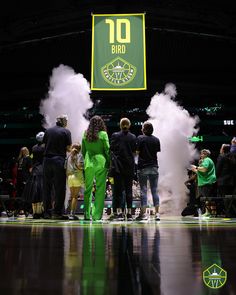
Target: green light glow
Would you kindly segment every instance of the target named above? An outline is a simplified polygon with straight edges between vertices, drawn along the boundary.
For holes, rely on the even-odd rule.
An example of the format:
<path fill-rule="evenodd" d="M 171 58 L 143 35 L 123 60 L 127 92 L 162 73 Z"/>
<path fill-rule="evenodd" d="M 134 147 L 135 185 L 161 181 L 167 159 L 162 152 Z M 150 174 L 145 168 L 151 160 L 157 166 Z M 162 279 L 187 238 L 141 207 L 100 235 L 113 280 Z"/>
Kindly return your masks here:
<path fill-rule="evenodd" d="M 195 136 L 187 138 L 190 140 L 188 141 L 195 142 L 203 142 L 203 136 Z"/>

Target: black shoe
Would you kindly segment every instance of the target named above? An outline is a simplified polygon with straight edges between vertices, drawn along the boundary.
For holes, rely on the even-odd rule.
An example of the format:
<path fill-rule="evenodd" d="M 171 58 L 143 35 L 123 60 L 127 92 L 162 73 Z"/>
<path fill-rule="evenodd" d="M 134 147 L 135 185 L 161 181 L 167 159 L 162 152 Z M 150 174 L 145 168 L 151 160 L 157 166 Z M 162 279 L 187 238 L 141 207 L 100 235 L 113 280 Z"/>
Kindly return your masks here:
<path fill-rule="evenodd" d="M 46 212 L 45 214 L 44 212 L 43 218 L 46 219 L 51 219 L 51 215 L 50 214 Z"/>
<path fill-rule="evenodd" d="M 70 218 L 66 215 L 54 214 L 52 214 L 52 219 L 55 220 L 67 220 Z"/>
<path fill-rule="evenodd" d="M 160 221 L 160 214 L 158 213 L 156 213 L 155 219 L 156 221 Z"/>
<path fill-rule="evenodd" d="M 85 215 L 84 216 L 84 220 L 87 221 L 91 221 L 91 218 Z"/>
<path fill-rule="evenodd" d="M 117 220 L 118 214 L 116 213 L 114 213 L 110 216 L 109 217 L 107 220 L 110 221 Z"/>
<path fill-rule="evenodd" d="M 116 219 L 118 221 L 124 221 L 125 219 L 125 217 L 123 213 L 122 213 L 118 214 L 118 215 Z"/>
<path fill-rule="evenodd" d="M 34 213 L 33 215 L 33 219 L 40 219 L 42 216 L 42 214 Z"/>
<path fill-rule="evenodd" d="M 148 215 L 145 213 L 143 214 L 138 215 L 136 219 L 134 220 L 141 221 L 148 220 Z"/>
<path fill-rule="evenodd" d="M 133 218 L 131 214 L 129 213 L 127 213 L 126 217 L 127 221 L 133 221 Z"/>

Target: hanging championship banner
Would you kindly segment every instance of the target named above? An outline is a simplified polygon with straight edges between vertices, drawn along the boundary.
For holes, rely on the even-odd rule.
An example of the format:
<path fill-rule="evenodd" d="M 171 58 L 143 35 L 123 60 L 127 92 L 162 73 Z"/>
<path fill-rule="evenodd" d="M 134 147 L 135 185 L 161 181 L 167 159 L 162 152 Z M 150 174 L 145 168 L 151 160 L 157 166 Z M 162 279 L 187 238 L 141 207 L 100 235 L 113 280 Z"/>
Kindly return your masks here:
<path fill-rule="evenodd" d="M 91 90 L 146 90 L 146 61 L 145 38 L 145 14 L 94 14 L 92 17 L 92 58 L 91 81 Z"/>

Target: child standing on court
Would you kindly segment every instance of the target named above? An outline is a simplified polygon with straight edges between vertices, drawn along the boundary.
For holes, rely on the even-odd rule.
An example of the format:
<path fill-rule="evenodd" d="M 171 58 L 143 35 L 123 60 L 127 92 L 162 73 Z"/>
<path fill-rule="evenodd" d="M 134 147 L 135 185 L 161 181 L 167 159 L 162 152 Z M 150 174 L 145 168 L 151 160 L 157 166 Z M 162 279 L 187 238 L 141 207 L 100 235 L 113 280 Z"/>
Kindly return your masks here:
<path fill-rule="evenodd" d="M 67 173 L 68 180 L 68 184 L 70 191 L 70 199 L 71 203 L 70 208 L 70 212 L 69 219 L 72 220 L 78 220 L 78 217 L 75 215 L 77 207 L 78 200 L 78 196 L 81 192 L 81 191 L 84 187 L 83 161 L 83 157 L 81 151 L 81 145 L 78 143 L 76 143 L 72 145 L 71 151 L 67 159 L 66 171 Z"/>

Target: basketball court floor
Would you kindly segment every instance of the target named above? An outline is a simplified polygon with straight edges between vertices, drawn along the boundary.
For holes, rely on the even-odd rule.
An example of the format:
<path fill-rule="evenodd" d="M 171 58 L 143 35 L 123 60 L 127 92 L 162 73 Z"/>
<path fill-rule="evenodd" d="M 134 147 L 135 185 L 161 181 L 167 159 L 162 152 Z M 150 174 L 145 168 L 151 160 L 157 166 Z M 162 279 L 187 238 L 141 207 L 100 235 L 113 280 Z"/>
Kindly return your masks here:
<path fill-rule="evenodd" d="M 138 222 L 110 222 L 106 220 L 99 222 L 84 221 L 81 215 L 80 220 L 75 221 L 35 220 L 31 218 L 0 218 L 0 294 L 6 295 L 15 294 L 45 295 L 104 294 L 120 295 L 162 294 L 167 295 L 236 294 L 236 219 L 220 218 L 201 219 L 192 217 L 178 217 L 162 216 L 160 223 L 153 220 Z"/>

